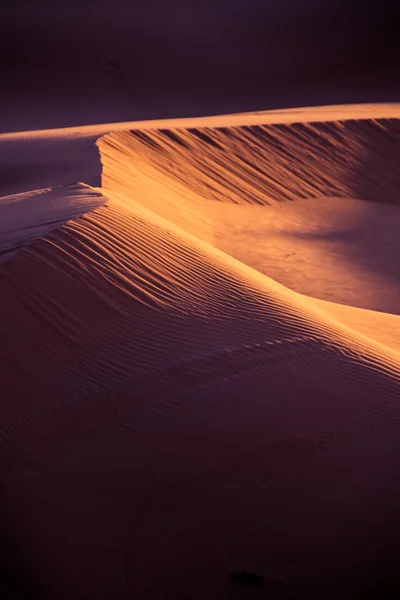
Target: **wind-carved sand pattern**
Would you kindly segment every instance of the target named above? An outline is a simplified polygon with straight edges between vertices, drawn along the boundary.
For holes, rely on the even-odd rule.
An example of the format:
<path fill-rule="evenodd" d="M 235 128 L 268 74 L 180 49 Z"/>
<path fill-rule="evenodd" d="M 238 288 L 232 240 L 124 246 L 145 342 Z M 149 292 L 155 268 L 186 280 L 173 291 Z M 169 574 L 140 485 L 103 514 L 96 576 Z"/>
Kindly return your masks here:
<path fill-rule="evenodd" d="M 332 197 L 336 196 L 400 204 L 397 191 L 400 148 L 400 123 L 398 119 L 368 119 L 327 122 L 315 122 L 226 127 L 137 131 L 125 132 L 113 132 L 101 138 L 98 144 L 101 152 L 103 165 L 103 186 L 122 190 L 125 182 L 124 175 L 132 172 L 150 177 L 152 172 L 159 170 L 173 188 L 178 184 L 208 200 L 212 199 L 239 204 L 245 203 L 267 205 L 277 202 L 324 196 Z M 121 152 L 126 154 L 132 159 L 123 164 Z M 144 162 L 146 169 L 139 168 Z"/>
<path fill-rule="evenodd" d="M 394 119 L 111 132 L 98 140 L 102 169 L 102 193 L 87 186 L 63 188 L 64 207 L 77 207 L 68 195 L 83 196 L 81 210 L 60 225 L 61 213 L 32 239 L 20 223 L 15 245 L 7 245 L 14 250 L 0 263 L 2 384 L 7 401 L 1 404 L 0 433 L 1 495 L 5 539 L 23 552 L 10 558 L 26 569 L 30 590 L 52 599 L 88 598 L 213 599 L 254 597 L 351 598 L 374 592 L 369 570 L 373 563 L 381 584 L 393 573 L 400 537 L 399 500 L 400 381 L 399 316 L 371 311 L 375 298 L 365 293 L 372 281 L 381 286 L 383 301 L 395 311 L 396 266 L 382 273 L 370 269 L 360 284 L 342 253 L 340 266 L 349 268 L 348 286 L 357 302 L 363 297 L 369 310 L 336 304 L 309 282 L 308 296 L 273 279 L 264 251 L 252 252 L 269 235 L 281 246 L 291 243 L 288 231 L 323 237 L 324 232 L 340 238 L 341 249 L 349 238 L 361 254 L 360 221 L 399 225 L 398 181 L 399 122 Z M 245 570 L 285 585 L 250 589 L 235 586 L 231 575 Z M 396 237 L 392 232 L 380 252 L 386 262 L 395 262 Z M 297 288 L 305 283 L 291 265 L 285 273 Z M 317 280 L 315 259 L 309 256 L 306 275 Z M 244 222 L 263 223 L 242 232 L 240 240 L 234 233 Z M 292 251 L 307 253 L 304 244 Z"/>

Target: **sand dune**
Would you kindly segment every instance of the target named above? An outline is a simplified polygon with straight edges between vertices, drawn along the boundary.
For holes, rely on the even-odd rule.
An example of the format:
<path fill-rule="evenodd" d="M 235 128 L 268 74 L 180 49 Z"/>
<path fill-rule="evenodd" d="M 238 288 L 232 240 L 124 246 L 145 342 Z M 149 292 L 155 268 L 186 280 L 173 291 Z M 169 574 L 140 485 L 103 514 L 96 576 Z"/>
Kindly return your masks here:
<path fill-rule="evenodd" d="M 135 158 L 170 176 L 171 182 L 177 182 L 209 199 L 228 201 L 236 204 L 251 203 L 266 205 L 287 200 L 324 196 L 335 196 L 394 203 L 398 203 L 397 182 L 397 167 L 400 148 L 398 139 L 400 126 L 398 119 L 385 119 L 351 120 L 347 119 L 342 121 L 288 123 L 216 128 L 170 129 L 164 131 L 140 130 L 128 133 L 114 132 L 99 141 L 103 165 L 103 186 L 108 186 L 113 174 L 120 181 L 120 173 L 115 163 L 120 157 L 117 148 L 133 160 L 123 168 L 135 170 Z"/>
<path fill-rule="evenodd" d="M 30 243 L 35 239 L 42 237 L 51 230 L 56 229 L 72 219 L 76 218 L 89 211 L 105 203 L 108 199 L 95 190 L 84 184 L 73 184 L 63 187 L 45 189 L 7 196 L 0 198 L 0 258 L 4 257 Z"/>
<path fill-rule="evenodd" d="M 4 200 L 17 211 L 5 228 L 7 248 L 19 249 L 0 263 L 0 342 L 2 389 L 7 399 L 0 407 L 1 503 L 7 519 L 2 531 L 8 561 L 26 575 L 26 594 L 49 598 L 246 598 L 249 590 L 236 588 L 229 575 L 244 568 L 283 582 L 277 589 L 260 589 L 271 598 L 377 598 L 395 571 L 400 539 L 398 466 L 399 446 L 400 349 L 395 334 L 400 316 L 340 305 L 334 286 L 349 287 L 348 297 L 360 304 L 366 290 L 379 283 L 385 305 L 394 307 L 399 279 L 392 255 L 397 251 L 396 225 L 400 217 L 395 193 L 398 122 L 370 122 L 243 127 L 113 132 L 98 141 L 103 168 L 101 191 L 83 184 Z M 291 239 L 299 255 L 305 257 L 303 278 L 293 263 L 287 265 L 285 286 L 279 281 L 280 255 L 269 256 L 274 246 L 281 252 Z M 365 240 L 374 234 L 375 263 L 367 261 Z M 323 245 L 331 237 L 335 242 L 330 263 Z M 333 281 L 320 285 L 324 263 Z M 328 291 L 335 302 L 326 302 L 316 290 Z M 364 257 L 357 267 L 350 246 Z M 27 224 L 32 217 L 33 236 L 28 239 Z M 30 210 L 18 214 L 18 202 Z"/>
<path fill-rule="evenodd" d="M 400 252 L 398 231 L 400 222 L 398 186 L 399 121 L 395 119 L 271 124 L 255 126 L 183 129 L 152 131 L 113 132 L 98 141 L 103 166 L 102 187 L 124 193 L 221 250 L 296 291 L 321 299 L 377 311 L 399 314 L 400 267 L 392 258 Z"/>
<path fill-rule="evenodd" d="M 335 302 L 328 302 L 311 298 L 309 300 L 317 307 L 333 318 L 337 321 L 369 338 L 379 342 L 395 350 L 400 351 L 400 316 L 379 312 L 365 310 L 351 306 L 342 305 Z"/>

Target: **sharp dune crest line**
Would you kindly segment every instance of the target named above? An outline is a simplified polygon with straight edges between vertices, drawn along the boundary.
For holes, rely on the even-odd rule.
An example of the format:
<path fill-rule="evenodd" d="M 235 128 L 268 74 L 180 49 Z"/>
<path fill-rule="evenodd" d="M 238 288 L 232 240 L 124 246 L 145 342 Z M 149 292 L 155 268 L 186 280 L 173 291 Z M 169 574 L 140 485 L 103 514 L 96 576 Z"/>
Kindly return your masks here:
<path fill-rule="evenodd" d="M 364 577 L 369 565 L 378 563 L 384 577 L 400 540 L 398 467 L 400 455 L 400 354 L 392 334 L 400 317 L 347 307 L 311 298 L 282 285 L 255 262 L 242 260 L 237 245 L 228 253 L 217 207 L 265 210 L 301 203 L 301 214 L 316 210 L 314 202 L 334 201 L 335 197 L 396 210 L 396 153 L 399 129 L 397 120 L 345 122 L 110 133 L 98 141 L 102 164 L 102 196 L 87 186 L 71 186 L 64 198 L 67 209 L 76 195 L 82 195 L 82 211 L 48 229 L 0 263 L 2 385 L 9 401 L 0 404 L 0 502 L 7 519 L 2 537 L 25 550 L 21 562 L 29 564 L 30 584 L 41 597 L 61 600 L 75 598 L 217 599 L 242 597 L 228 575 L 245 568 L 282 581 L 292 598 L 356 598 L 369 589 Z M 396 274 L 387 273 L 387 302 Z M 351 216 L 365 210 L 358 204 L 350 204 Z M 347 232 L 354 225 L 346 212 Z"/>
<path fill-rule="evenodd" d="M 48 129 L 0 133 L 0 142 L 5 141 L 56 139 L 93 137 L 97 137 L 113 131 L 175 129 L 186 129 L 196 127 L 226 127 L 260 125 L 304 122 L 305 123 L 358 119 L 397 119 L 399 115 L 400 103 L 372 103 L 316 106 L 262 111 L 257 111 L 200 117 L 195 117 L 115 122 Z"/>

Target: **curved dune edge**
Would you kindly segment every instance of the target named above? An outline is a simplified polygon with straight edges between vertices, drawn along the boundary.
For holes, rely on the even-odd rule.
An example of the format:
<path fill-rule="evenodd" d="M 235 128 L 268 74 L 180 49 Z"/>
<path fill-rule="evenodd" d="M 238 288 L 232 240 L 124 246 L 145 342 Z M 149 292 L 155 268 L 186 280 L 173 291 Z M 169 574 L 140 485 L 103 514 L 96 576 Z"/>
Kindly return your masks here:
<path fill-rule="evenodd" d="M 317 110 L 311 122 L 228 127 L 193 127 L 189 129 L 138 130 L 110 133 L 97 141 L 103 166 L 102 187 L 109 193 L 122 195 L 128 206 L 131 198 L 201 239 L 261 271 L 304 294 L 352 305 L 369 310 L 362 316 L 334 310 L 334 316 L 356 330 L 398 350 L 398 291 L 400 271 L 388 266 L 399 248 L 396 224 L 399 220 L 398 193 L 399 119 L 361 118 L 368 113 L 355 113 L 359 119 L 320 122 Z M 273 229 L 257 230 L 256 218 L 252 218 L 251 233 L 241 238 L 242 247 L 238 247 L 237 230 L 247 228 L 239 219 L 248 220 L 247 206 L 249 210 L 268 208 Z M 295 281 L 293 274 L 299 265 L 290 263 L 286 272 L 282 271 L 287 254 L 297 254 L 309 257 L 310 264 L 304 267 L 310 274 Z M 318 240 L 337 239 L 344 238 L 346 245 L 327 247 L 330 254 L 322 255 L 319 267 L 313 257 L 324 248 L 317 245 Z M 332 221 L 315 220 L 311 229 L 306 216 L 318 206 L 322 216 L 327 206 L 336 217 Z M 378 241 L 370 245 L 379 251 L 381 256 L 372 255 L 364 239 L 360 250 L 354 245 L 364 227 L 365 236 L 377 236 Z M 283 223 L 288 201 L 293 201 L 293 207 L 302 206 L 304 214 L 288 220 L 286 230 L 276 222 Z M 261 237 L 280 229 L 283 235 L 279 238 L 275 235 L 262 251 Z M 333 295 L 330 279 L 342 282 L 343 290 Z M 325 262 L 328 266 L 327 288 L 323 287 Z M 376 311 L 393 313 L 383 319 Z M 271 258 L 266 261 L 261 252 L 271 253 Z M 299 245 L 300 234 L 306 241 Z M 313 282 L 322 281 L 318 289 Z M 363 327 L 364 317 L 370 325 Z"/>
<path fill-rule="evenodd" d="M 313 298 L 309 298 L 310 303 L 338 322 L 370 339 L 394 350 L 400 353 L 400 316 L 367 310 L 325 301 Z"/>
<path fill-rule="evenodd" d="M 69 185 L 0 197 L 0 260 L 10 255 L 36 239 L 44 236 L 51 230 L 59 228 L 68 221 L 100 206 L 106 202 L 107 198 L 102 193 L 83 183 L 74 183 Z"/>
<path fill-rule="evenodd" d="M 312 311 L 316 311 L 343 328 L 352 335 L 361 336 L 366 339 L 368 343 L 382 345 L 397 352 L 400 352 L 400 316 L 343 305 L 306 296 L 296 293 L 268 277 L 231 256 L 217 251 L 219 255 L 224 257 L 224 260 L 232 261 L 236 268 L 245 269 L 247 276 L 251 275 L 272 286 L 276 286 L 283 291 L 290 292 L 292 301 L 296 298 L 301 305 L 305 305 Z M 186 222 L 186 231 L 163 218 L 159 218 L 156 214 L 144 209 L 151 218 L 159 221 L 161 226 L 176 232 L 180 235 L 185 235 L 189 234 L 188 239 L 197 243 L 201 241 L 195 236 L 201 228 L 201 235 L 204 235 L 204 226 L 199 216 L 189 210 L 182 210 L 181 214 L 173 212 L 173 216 L 179 222 Z M 142 211 L 144 207 L 132 201 L 132 198 L 119 193 L 108 190 L 108 197 L 128 211 Z M 211 232 L 206 243 L 212 245 L 213 236 Z M 212 226 L 208 223 L 210 231 Z M 189 233 L 190 229 L 194 233 Z"/>
<path fill-rule="evenodd" d="M 2 354 L 9 363 L 4 384 L 14 401 L 1 407 L 1 455 L 3 502 L 11 531 L 18 526 L 19 542 L 25 549 L 36 584 L 48 597 L 117 597 L 126 593 L 151 598 L 174 598 L 189 588 L 193 599 L 233 593 L 227 575 L 244 564 L 313 597 L 334 595 L 346 581 L 346 592 L 363 585 L 366 564 L 378 559 L 373 548 L 391 548 L 386 516 L 397 512 L 398 488 L 386 478 L 388 461 L 397 460 L 399 413 L 400 365 L 399 354 L 354 333 L 312 308 L 308 301 L 166 221 L 139 204 L 115 199 L 54 231 L 2 264 Z M 373 498 L 379 469 L 384 496 Z M 365 547 L 363 533 L 366 523 L 371 546 Z M 211 576 L 197 583 L 205 568 Z M 390 535 L 399 536 L 395 525 L 391 522 Z M 375 456 L 372 462 L 365 461 L 365 453 Z M 306 492 L 308 503 L 298 502 Z M 329 539 L 329 554 L 323 553 Z"/>
<path fill-rule="evenodd" d="M 201 117 L 197 117 L 118 122 L 40 130 L 20 131 L 0 134 L 0 142 L 36 139 L 46 139 L 72 137 L 97 137 L 113 131 L 119 131 L 151 129 L 185 129 L 195 127 L 228 127 L 248 125 L 278 124 L 302 122 L 331 121 L 349 119 L 353 119 L 355 114 L 359 119 L 369 119 L 400 118 L 400 103 L 365 103 L 363 104 L 331 105 L 272 110 Z"/>

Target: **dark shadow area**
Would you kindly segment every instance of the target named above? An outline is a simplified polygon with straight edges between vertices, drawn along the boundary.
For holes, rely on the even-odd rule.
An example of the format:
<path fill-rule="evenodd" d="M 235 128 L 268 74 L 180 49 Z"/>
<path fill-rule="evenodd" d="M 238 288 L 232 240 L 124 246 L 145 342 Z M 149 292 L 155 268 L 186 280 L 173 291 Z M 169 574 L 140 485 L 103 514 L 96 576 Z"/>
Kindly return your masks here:
<path fill-rule="evenodd" d="M 31 599 L 44 600 L 44 595 L 35 581 L 31 569 L 29 557 L 33 552 L 17 542 L 16 535 L 16 528 L 14 524 L 10 524 L 9 519 L 10 510 L 5 510 L 4 501 L 0 505 L 2 517 L 0 523 L 0 566 L 1 570 L 0 581 L 0 596 L 6 600 L 26 600 Z"/>
<path fill-rule="evenodd" d="M 67 184 L 76 181 L 81 181 L 92 186 L 100 186 L 101 180 L 101 165 L 96 145 L 96 138 L 70 139 L 66 138 L 61 139 L 23 140 L 17 140 L 0 145 L 0 196 L 14 194 L 32 190 Z"/>
<path fill-rule="evenodd" d="M 349 122 L 344 125 L 357 136 L 360 146 L 364 149 L 357 158 L 359 162 L 354 171 L 353 176 L 349 181 L 349 186 L 352 190 L 355 197 L 376 202 L 386 202 L 400 205 L 400 119 L 389 119 L 367 122 L 365 130 L 360 130 L 356 122 Z"/>
<path fill-rule="evenodd" d="M 257 574 L 242 570 L 232 575 L 231 580 L 237 585 L 241 587 L 260 587 L 264 584 L 263 577 Z"/>

